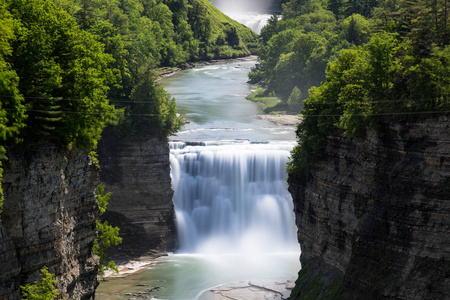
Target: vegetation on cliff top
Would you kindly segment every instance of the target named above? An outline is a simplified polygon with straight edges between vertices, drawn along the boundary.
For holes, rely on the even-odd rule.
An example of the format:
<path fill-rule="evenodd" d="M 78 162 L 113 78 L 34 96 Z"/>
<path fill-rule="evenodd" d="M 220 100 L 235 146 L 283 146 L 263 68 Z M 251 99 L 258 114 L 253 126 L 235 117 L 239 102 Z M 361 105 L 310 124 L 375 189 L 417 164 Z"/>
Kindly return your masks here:
<path fill-rule="evenodd" d="M 206 0 L 134 0 L 118 1 L 96 0 L 5 0 L 0 2 L 0 96 L 0 140 L 4 143 L 34 143 L 44 140 L 50 140 L 62 146 L 75 146 L 88 149 L 95 147 L 104 127 L 122 120 L 125 125 L 166 135 L 178 130 L 181 122 L 177 117 L 173 100 L 154 81 L 153 69 L 162 66 L 174 66 L 195 60 L 248 55 L 256 45 L 256 35 L 251 30 L 223 15 Z M 141 119 L 135 125 L 135 119 Z"/>
<path fill-rule="evenodd" d="M 1 0 L 0 5 L 0 106 L 0 152 L 3 158 L 5 145 L 34 144 L 44 141 L 50 141 L 64 148 L 75 147 L 88 150 L 95 148 L 103 130 L 109 124 L 118 124 L 118 133 L 127 136 L 140 133 L 166 136 L 179 130 L 183 122 L 177 115 L 174 101 L 154 80 L 153 69 L 164 66 L 179 66 L 190 61 L 215 58 L 234 57 L 250 54 L 256 47 L 256 33 L 222 14 L 206 0 L 112 0 Z"/>
<path fill-rule="evenodd" d="M 404 0 L 393 3 L 389 1 L 375 2 L 330 2 L 295 0 L 284 5 L 283 20 L 273 18 L 261 34 L 261 65 L 250 75 L 253 80 L 267 79 L 268 89 L 287 101 L 291 95 L 300 94 L 303 99 L 303 120 L 299 125 L 296 133 L 300 144 L 294 149 L 289 167 L 289 176 L 307 176 L 310 166 L 326 145 L 328 133 L 339 131 L 349 137 L 364 137 L 367 129 L 376 126 L 381 118 L 392 116 L 419 116 L 449 111 L 450 48 L 448 44 L 449 18 L 447 3 L 443 1 L 414 1 Z"/>

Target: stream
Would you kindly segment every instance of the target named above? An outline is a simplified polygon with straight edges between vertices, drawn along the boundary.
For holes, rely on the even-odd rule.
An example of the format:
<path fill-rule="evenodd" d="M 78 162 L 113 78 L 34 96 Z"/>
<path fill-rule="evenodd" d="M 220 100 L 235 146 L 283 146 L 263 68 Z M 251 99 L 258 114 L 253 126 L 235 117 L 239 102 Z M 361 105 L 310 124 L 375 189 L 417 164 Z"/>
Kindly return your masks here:
<path fill-rule="evenodd" d="M 177 253 L 161 259 L 151 269 L 122 278 L 112 279 L 102 283 L 96 293 L 96 299 L 129 299 L 137 295 L 141 298 L 169 299 L 178 300 L 197 299 L 204 291 L 221 284 L 246 280 L 275 280 L 295 277 L 300 267 L 299 259 L 300 251 L 297 239 L 291 196 L 287 190 L 285 165 L 290 151 L 295 143 L 294 126 L 282 126 L 256 117 L 261 113 L 259 105 L 246 100 L 245 96 L 252 91 L 246 83 L 248 71 L 255 65 L 255 60 L 239 60 L 231 63 L 205 66 L 185 71 L 164 80 L 163 85 L 176 99 L 178 110 L 189 122 L 178 135 L 170 137 L 172 177 L 175 192 L 174 199 L 178 231 L 179 249 Z"/>
<path fill-rule="evenodd" d="M 214 287 L 229 283 L 253 280 L 267 280 L 271 281 L 293 279 L 300 269 L 300 249 L 297 239 L 292 199 L 287 189 L 285 168 L 289 154 L 295 144 L 295 127 L 279 125 L 257 117 L 262 113 L 259 105 L 246 100 L 245 96 L 251 93 L 251 87 L 246 84 L 248 74 L 257 61 L 248 58 L 235 60 L 225 63 L 208 65 L 181 72 L 162 81 L 165 88 L 176 100 L 178 110 L 188 122 L 177 135 L 170 137 L 171 178 L 174 189 L 174 202 L 178 235 L 178 249 L 176 253 L 160 258 L 144 271 L 121 278 L 110 279 L 101 283 L 96 293 L 96 299 L 157 299 L 190 300 L 199 299 L 207 291 Z M 241 12 L 227 1 L 212 1 L 233 18 L 259 32 L 270 14 Z M 257 3 L 247 1 L 250 6 L 257 7 Z"/>

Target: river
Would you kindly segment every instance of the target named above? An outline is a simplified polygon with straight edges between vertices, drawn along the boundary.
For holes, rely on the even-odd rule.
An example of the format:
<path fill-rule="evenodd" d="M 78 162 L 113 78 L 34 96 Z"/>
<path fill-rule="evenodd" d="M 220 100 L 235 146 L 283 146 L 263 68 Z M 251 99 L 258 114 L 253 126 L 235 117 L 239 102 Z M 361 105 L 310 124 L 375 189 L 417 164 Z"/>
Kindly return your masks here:
<path fill-rule="evenodd" d="M 185 71 L 164 80 L 163 85 L 176 99 L 178 109 L 188 122 L 182 131 L 170 138 L 171 150 L 172 179 L 175 192 L 174 199 L 179 237 L 179 249 L 177 253 L 162 259 L 163 263 L 155 265 L 152 269 L 120 279 L 114 279 L 101 284 L 96 299 L 129 299 L 130 295 L 157 286 L 150 294 L 159 299 L 195 299 L 204 291 L 217 285 L 244 280 L 268 279 L 273 280 L 295 277 L 300 268 L 299 259 L 300 250 L 296 238 L 296 230 L 291 197 L 287 190 L 285 165 L 295 140 L 294 127 L 282 126 L 256 117 L 261 112 L 259 105 L 244 99 L 252 90 L 246 83 L 248 72 L 256 61 L 240 60 L 231 63 L 205 66 Z"/>
<path fill-rule="evenodd" d="M 295 143 L 294 126 L 282 126 L 257 117 L 262 112 L 258 104 L 246 100 L 245 96 L 252 91 L 246 83 L 250 69 L 255 66 L 256 60 L 241 59 L 228 63 L 209 65 L 187 70 L 165 79 L 162 83 L 170 94 L 175 97 L 178 110 L 188 122 L 178 135 L 170 137 L 172 178 L 179 244 L 177 252 L 161 259 L 148 270 L 119 279 L 112 279 L 102 283 L 96 293 L 96 299 L 124 299 L 137 298 L 188 300 L 198 299 L 206 290 L 222 284 L 248 280 L 275 280 L 295 278 L 300 267 L 299 259 L 300 251 L 297 239 L 291 196 L 287 190 L 285 166 L 290 152 Z M 242 12 L 236 9 L 236 5 L 228 5 L 226 1 L 214 1 L 229 15 L 259 32 L 270 14 Z M 255 3 L 249 0 L 248 4 L 253 8 Z"/>

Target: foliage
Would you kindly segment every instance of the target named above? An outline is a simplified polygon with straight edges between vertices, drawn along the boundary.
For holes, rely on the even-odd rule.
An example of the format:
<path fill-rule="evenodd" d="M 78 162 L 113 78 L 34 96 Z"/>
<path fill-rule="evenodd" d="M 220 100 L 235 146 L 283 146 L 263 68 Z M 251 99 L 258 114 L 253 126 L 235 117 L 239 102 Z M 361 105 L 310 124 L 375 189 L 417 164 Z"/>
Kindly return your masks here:
<path fill-rule="evenodd" d="M 3 205 L 4 197 L 2 186 L 3 175 L 2 160 L 5 159 L 5 155 L 6 151 L 5 151 L 4 147 L 0 146 L 0 222 L 3 209 Z"/>
<path fill-rule="evenodd" d="M 290 164 L 290 172 L 292 176 L 304 176 L 308 174 L 308 169 L 326 145 L 326 139 L 329 134 L 338 130 L 348 137 L 364 137 L 367 129 L 376 125 L 384 116 L 414 116 L 435 111 L 446 111 L 450 109 L 449 95 L 450 45 L 443 48 L 435 47 L 429 57 L 421 58 L 414 55 L 414 48 L 410 41 L 399 41 L 397 34 L 383 32 L 374 35 L 369 42 L 353 50 L 346 50 L 342 52 L 337 60 L 329 64 L 326 81 L 319 87 L 310 89 L 310 98 L 304 101 L 303 120 L 298 126 L 297 133 L 300 143 L 293 151 L 293 158 Z"/>
<path fill-rule="evenodd" d="M 0 36 L 0 95 L 1 99 L 0 106 L 0 141 L 4 142 L 8 139 L 17 139 L 17 135 L 21 129 L 25 126 L 24 122 L 25 116 L 25 108 L 23 104 L 24 100 L 19 91 L 19 78 L 16 72 L 12 67 L 10 62 L 6 59 L 11 56 L 13 51 L 11 44 L 16 37 L 14 32 L 18 27 L 13 17 L 9 12 L 4 2 L 0 2 L 0 30 L 2 33 Z"/>
<path fill-rule="evenodd" d="M 116 265 L 113 261 L 107 261 L 107 251 L 111 245 L 117 245 L 122 242 L 122 238 L 119 237 L 119 228 L 110 226 L 107 221 L 103 222 L 97 219 L 96 223 L 96 227 L 99 234 L 98 238 L 94 241 L 93 252 L 98 256 L 100 261 L 98 274 L 103 276 L 106 270 L 113 270 L 118 272 Z M 104 184 L 100 184 L 97 188 L 96 191 L 98 206 L 99 204 L 100 215 L 104 214 L 106 210 L 107 205 L 111 195 L 111 193 L 105 193 L 105 188 Z"/>
<path fill-rule="evenodd" d="M 280 98 L 276 97 L 272 95 L 262 88 L 257 88 L 257 90 L 253 93 L 247 96 L 246 99 L 255 102 L 259 103 L 262 105 L 262 109 L 264 113 L 269 114 L 286 113 L 286 108 L 287 110 L 286 104 L 281 101 Z"/>
<path fill-rule="evenodd" d="M 302 100 L 303 100 L 301 91 L 298 87 L 294 87 L 291 94 L 288 99 L 287 103 L 291 111 L 300 111 L 303 105 L 302 104 Z"/>
<path fill-rule="evenodd" d="M 107 101 L 108 84 L 115 81 L 113 71 L 106 66 L 112 61 L 112 57 L 104 52 L 104 46 L 98 42 L 94 36 L 80 29 L 73 18 L 63 10 L 55 6 L 52 1 L 22 0 L 13 1 L 6 0 L 7 8 L 15 20 L 14 39 L 11 43 L 12 51 L 7 55 L 6 60 L 14 69 L 20 84 L 18 84 L 18 92 L 10 91 L 9 95 L 21 93 L 23 96 L 28 115 L 22 135 L 29 144 L 43 139 L 49 139 L 61 145 L 67 145 L 74 144 L 82 148 L 90 148 L 95 146 L 103 128 L 115 120 L 115 109 Z M 12 95 L 9 99 L 18 98 Z"/>
<path fill-rule="evenodd" d="M 268 91 L 274 91 L 282 100 L 287 101 L 293 90 L 296 87 L 303 91 L 303 97 L 307 98 L 307 91 L 313 86 L 319 86 L 325 79 L 325 71 L 327 62 L 334 59 L 342 49 L 350 47 L 353 38 L 358 38 L 357 42 L 367 39 L 368 30 L 367 23 L 363 21 L 361 16 L 354 16 L 355 24 L 348 25 L 349 21 L 339 22 L 331 11 L 326 10 L 325 4 L 318 0 L 310 1 L 290 1 L 284 5 L 282 21 L 273 16 L 266 27 L 262 30 L 259 51 L 260 65 L 251 72 L 249 77 L 252 83 L 263 80 L 268 82 Z M 354 33 L 349 37 L 348 33 L 351 29 Z"/>
<path fill-rule="evenodd" d="M 132 117 L 128 124 L 145 125 L 141 128 L 135 127 L 135 131 L 141 130 L 166 135 L 176 132 L 183 121 L 177 117 L 174 101 L 155 84 L 150 70 L 160 66 L 178 66 L 192 60 L 241 56 L 254 51 L 257 36 L 247 28 L 222 14 L 206 0 L 19 0 L 5 0 L 0 2 L 0 98 L 0 142 L 5 143 L 32 143 L 49 140 L 63 147 L 94 148 L 105 126 Z"/>
<path fill-rule="evenodd" d="M 56 282 L 55 275 L 48 272 L 48 267 L 43 267 L 41 270 L 42 281 L 37 281 L 32 285 L 28 284 L 24 286 L 21 286 L 22 292 L 24 299 L 29 300 L 50 300 L 57 299 L 59 293 L 55 287 Z"/>
<path fill-rule="evenodd" d="M 320 155 L 327 143 L 327 137 L 334 132 L 339 132 L 350 138 L 364 138 L 368 128 L 374 127 L 389 116 L 414 116 L 449 110 L 449 84 L 450 52 L 448 44 L 449 22 L 448 6 L 446 0 L 427 1 L 409 0 L 392 1 L 354 0 L 292 0 L 283 4 L 282 20 L 273 17 L 262 31 L 259 47 L 260 61 L 249 77 L 252 84 L 262 80 L 268 83 L 268 93 L 274 93 L 289 104 L 302 97 L 303 105 L 303 118 L 296 131 L 300 144 L 292 151 L 292 159 L 288 167 L 290 177 L 308 177 L 310 166 Z"/>
<path fill-rule="evenodd" d="M 185 0 L 77 0 L 65 1 L 59 0 L 59 5 L 70 11 L 82 28 L 95 35 L 105 46 L 105 51 L 115 59 L 107 64 L 119 80 L 110 86 L 108 96 L 116 106 L 124 109 L 118 132 L 126 136 L 130 133 L 169 135 L 178 131 L 183 121 L 177 116 L 174 101 L 156 84 L 151 70 L 160 67 L 180 66 L 192 60 L 233 57 L 249 54 L 255 46 L 257 36 L 247 28 L 224 15 L 206 0 L 189 1 Z"/>

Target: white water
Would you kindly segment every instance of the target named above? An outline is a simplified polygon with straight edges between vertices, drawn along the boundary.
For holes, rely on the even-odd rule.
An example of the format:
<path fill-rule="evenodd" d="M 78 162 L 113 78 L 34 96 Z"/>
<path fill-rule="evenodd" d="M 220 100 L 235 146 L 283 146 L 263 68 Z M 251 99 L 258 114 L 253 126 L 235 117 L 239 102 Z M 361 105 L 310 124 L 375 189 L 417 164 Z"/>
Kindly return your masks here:
<path fill-rule="evenodd" d="M 300 249 L 297 242 L 292 200 L 285 183 L 285 165 L 295 140 L 294 127 L 281 126 L 255 117 L 261 112 L 257 104 L 245 100 L 245 95 L 250 94 L 250 87 L 245 84 L 249 70 L 256 61 L 245 61 L 228 64 L 208 66 L 185 71 L 164 80 L 164 86 L 176 99 L 178 111 L 190 122 L 177 136 L 171 138 L 171 161 L 174 196 L 180 247 L 178 254 L 167 257 L 165 262 L 141 273 L 100 285 L 101 293 L 97 292 L 96 298 L 105 300 L 116 299 L 124 300 L 129 298 L 127 294 L 148 290 L 148 286 L 159 287 L 152 295 L 159 299 L 176 300 L 197 299 L 201 292 L 220 284 L 238 281 L 264 279 L 275 280 L 295 277 L 300 267 L 299 257 Z M 267 20 L 269 14 L 254 19 Z M 247 22 L 251 22 L 250 14 L 246 13 Z M 222 4 L 228 2 L 219 0 Z"/>
<path fill-rule="evenodd" d="M 212 3 L 224 13 L 233 19 L 246 26 L 250 28 L 258 34 L 260 34 L 262 28 L 266 25 L 268 20 L 273 14 L 267 13 L 272 5 L 273 1 L 269 0 L 211 0 Z"/>
<path fill-rule="evenodd" d="M 245 13 L 239 12 L 228 12 L 227 15 L 233 19 L 246 26 L 250 28 L 255 32 L 260 35 L 262 29 L 268 22 L 271 16 L 270 14 L 262 14 L 254 12 L 249 12 Z"/>
<path fill-rule="evenodd" d="M 291 197 L 287 189 L 285 168 L 290 151 L 295 143 L 295 126 L 281 126 L 256 117 L 261 112 L 258 105 L 245 99 L 251 88 L 245 84 L 248 72 L 256 61 L 239 61 L 231 63 L 207 66 L 185 71 L 164 80 L 164 86 L 176 100 L 178 110 L 189 122 L 177 136 L 171 138 L 171 163 L 179 247 L 177 254 L 169 258 L 178 268 L 171 287 L 172 294 L 159 295 L 164 299 L 195 299 L 204 290 L 219 284 L 238 281 L 264 279 L 275 280 L 295 277 L 300 267 L 299 259 L 300 249 L 298 244 Z"/>
<path fill-rule="evenodd" d="M 285 163 L 295 140 L 294 127 L 281 126 L 255 117 L 260 112 L 258 104 L 245 100 L 245 95 L 250 94 L 250 87 L 246 83 L 248 71 L 255 62 L 241 61 L 228 64 L 208 66 L 185 71 L 163 81 L 165 87 L 176 99 L 178 111 L 190 121 L 179 135 L 171 138 L 171 163 L 180 246 L 178 253 L 168 257 L 161 263 L 144 272 L 101 284 L 95 298 L 105 300 L 125 300 L 131 298 L 125 294 L 148 290 L 148 286 L 160 287 L 151 295 L 159 299 L 172 300 L 197 299 L 202 292 L 220 284 L 248 280 L 277 280 L 295 277 L 300 268 L 299 256 L 300 250 L 296 238 L 296 230 L 292 210 L 292 201 L 285 185 Z"/>
<path fill-rule="evenodd" d="M 175 191 L 174 198 L 180 247 L 180 252 L 209 254 L 230 253 L 256 254 L 299 251 L 292 202 L 285 180 L 286 176 L 285 168 L 290 151 L 295 144 L 291 142 L 258 144 L 242 142 L 203 143 L 199 145 L 191 145 L 180 142 L 171 142 L 172 181 Z"/>

